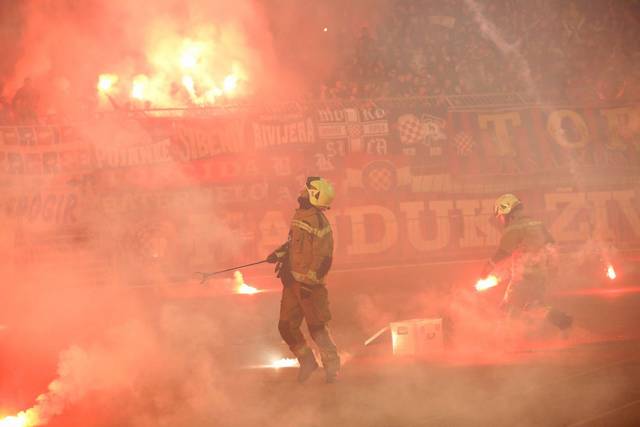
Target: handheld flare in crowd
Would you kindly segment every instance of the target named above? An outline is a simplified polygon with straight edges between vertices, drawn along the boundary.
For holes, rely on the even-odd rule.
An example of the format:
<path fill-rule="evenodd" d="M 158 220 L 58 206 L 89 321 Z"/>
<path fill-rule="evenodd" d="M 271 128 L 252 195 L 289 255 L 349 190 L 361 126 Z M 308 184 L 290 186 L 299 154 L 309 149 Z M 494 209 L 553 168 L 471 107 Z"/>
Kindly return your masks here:
<path fill-rule="evenodd" d="M 499 279 L 494 275 L 490 275 L 485 278 L 480 279 L 476 282 L 475 287 L 475 289 L 479 292 L 481 292 L 496 286 L 499 282 Z"/>
<path fill-rule="evenodd" d="M 238 270 L 243 268 L 260 264 L 268 262 L 266 260 L 259 261 L 243 265 L 229 268 L 217 271 L 211 272 L 196 272 L 196 274 L 201 276 L 201 284 L 206 284 L 207 280 L 211 277 L 215 275 L 231 271 Z"/>

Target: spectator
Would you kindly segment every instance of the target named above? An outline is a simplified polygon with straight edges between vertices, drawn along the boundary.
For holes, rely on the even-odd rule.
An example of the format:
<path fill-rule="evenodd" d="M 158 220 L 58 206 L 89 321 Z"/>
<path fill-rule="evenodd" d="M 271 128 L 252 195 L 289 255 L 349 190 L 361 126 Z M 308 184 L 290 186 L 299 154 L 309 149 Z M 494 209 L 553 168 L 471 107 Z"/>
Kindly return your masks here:
<path fill-rule="evenodd" d="M 38 95 L 33 85 L 30 77 L 25 78 L 22 86 L 16 92 L 12 100 L 12 107 L 15 120 L 19 124 L 37 124 L 38 120 L 37 111 Z"/>

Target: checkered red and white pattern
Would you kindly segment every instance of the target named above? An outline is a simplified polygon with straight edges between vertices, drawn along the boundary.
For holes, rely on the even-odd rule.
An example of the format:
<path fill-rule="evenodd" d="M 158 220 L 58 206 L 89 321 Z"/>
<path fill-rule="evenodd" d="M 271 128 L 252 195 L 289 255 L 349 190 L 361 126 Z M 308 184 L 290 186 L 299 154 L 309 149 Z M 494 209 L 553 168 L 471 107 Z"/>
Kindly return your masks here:
<path fill-rule="evenodd" d="M 473 151 L 475 143 L 472 136 L 465 132 L 460 132 L 454 136 L 454 142 L 457 155 L 462 156 L 469 156 Z"/>
<path fill-rule="evenodd" d="M 427 130 L 423 123 L 418 118 L 412 114 L 406 114 L 399 117 L 397 123 L 400 140 L 402 144 L 407 145 L 417 144 L 426 138 Z"/>
<path fill-rule="evenodd" d="M 363 182 L 366 187 L 377 192 L 387 192 L 392 190 L 396 185 L 395 171 L 391 165 L 386 162 L 374 162 L 365 169 L 363 175 Z"/>

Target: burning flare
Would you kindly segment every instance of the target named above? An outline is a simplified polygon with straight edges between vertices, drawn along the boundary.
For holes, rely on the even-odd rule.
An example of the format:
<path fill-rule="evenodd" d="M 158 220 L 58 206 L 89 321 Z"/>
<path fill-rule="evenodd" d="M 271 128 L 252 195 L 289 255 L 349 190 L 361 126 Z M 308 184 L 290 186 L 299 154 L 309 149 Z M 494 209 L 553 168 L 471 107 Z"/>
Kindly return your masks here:
<path fill-rule="evenodd" d="M 476 283 L 475 285 L 475 289 L 479 292 L 481 292 L 496 286 L 499 282 L 498 278 L 494 275 L 489 275 L 489 276 L 483 279 L 479 279 Z"/>
<path fill-rule="evenodd" d="M 244 282 L 243 274 L 239 271 L 234 271 L 234 279 L 236 286 L 235 292 L 239 294 L 250 294 L 248 295 L 254 294 L 260 292 L 257 288 L 251 286 L 245 283 Z"/>
<path fill-rule="evenodd" d="M 118 80 L 118 76 L 111 74 L 101 74 L 98 79 L 97 87 L 100 93 L 104 94 L 108 94 L 111 90 Z"/>
<path fill-rule="evenodd" d="M 131 97 L 138 100 L 143 100 L 145 96 L 145 92 L 148 82 L 148 78 L 144 75 L 139 75 L 135 77 L 135 78 L 132 84 Z"/>
<path fill-rule="evenodd" d="M 286 368 L 296 367 L 299 366 L 298 360 L 294 358 L 280 358 L 282 359 L 275 360 L 272 362 L 270 366 L 275 369 Z"/>
<path fill-rule="evenodd" d="M 609 279 L 612 280 L 616 279 L 617 276 L 613 266 L 610 263 L 607 268 L 607 270 L 606 274 Z"/>
<path fill-rule="evenodd" d="M 145 101 L 156 107 L 197 106 L 213 105 L 217 102 L 246 95 L 250 89 L 248 85 L 249 77 L 247 65 L 250 61 L 249 51 L 242 34 L 234 29 L 225 27 L 219 31 L 208 27 L 205 29 L 193 29 L 199 34 L 198 38 L 183 37 L 171 32 L 164 33 L 151 44 L 145 47 L 147 63 L 143 74 L 135 70 L 130 73 L 117 76 L 112 74 L 101 74 L 98 78 L 97 90 L 100 95 L 108 94 L 117 97 L 127 97 L 133 101 Z M 120 90 L 124 87 L 129 88 L 127 94 Z M 116 87 L 117 82 L 121 83 Z"/>

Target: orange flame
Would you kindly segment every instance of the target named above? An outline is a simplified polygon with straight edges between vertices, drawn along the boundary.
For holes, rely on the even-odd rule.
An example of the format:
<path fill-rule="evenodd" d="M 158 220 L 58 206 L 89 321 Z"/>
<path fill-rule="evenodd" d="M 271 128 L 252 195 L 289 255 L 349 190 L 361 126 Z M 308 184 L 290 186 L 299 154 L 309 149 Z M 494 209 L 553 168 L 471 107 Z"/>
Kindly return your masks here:
<path fill-rule="evenodd" d="M 607 268 L 607 272 L 606 274 L 609 279 L 612 280 L 616 279 L 617 276 L 613 266 L 610 263 Z"/>
<path fill-rule="evenodd" d="M 475 285 L 475 289 L 479 292 L 481 292 L 496 286 L 497 285 L 499 281 L 497 277 L 493 275 L 489 275 L 487 278 L 481 279 L 478 280 Z"/>
<path fill-rule="evenodd" d="M 136 76 L 132 74 L 118 76 L 103 74 L 98 77 L 98 92 L 105 95 L 107 91 L 114 91 L 116 80 L 120 80 L 130 87 L 129 97 L 136 100 L 149 102 L 156 107 L 161 106 L 170 107 L 190 105 L 210 105 L 216 103 L 223 94 L 227 99 L 245 95 L 249 88 L 246 83 L 249 79 L 247 64 L 251 62 L 248 57 L 243 59 L 249 53 L 242 34 L 231 28 L 224 28 L 221 33 L 211 29 L 193 30 L 198 32 L 198 39 L 186 38 L 170 33 L 164 33 L 161 37 L 155 38 L 153 44 L 147 47 L 146 57 L 148 62 L 144 75 L 140 74 Z M 176 90 L 183 86 L 186 91 Z"/>

